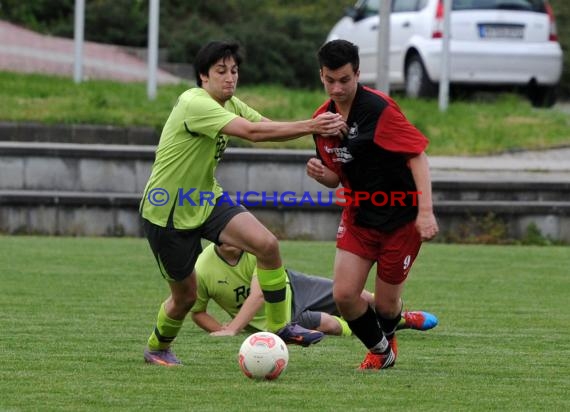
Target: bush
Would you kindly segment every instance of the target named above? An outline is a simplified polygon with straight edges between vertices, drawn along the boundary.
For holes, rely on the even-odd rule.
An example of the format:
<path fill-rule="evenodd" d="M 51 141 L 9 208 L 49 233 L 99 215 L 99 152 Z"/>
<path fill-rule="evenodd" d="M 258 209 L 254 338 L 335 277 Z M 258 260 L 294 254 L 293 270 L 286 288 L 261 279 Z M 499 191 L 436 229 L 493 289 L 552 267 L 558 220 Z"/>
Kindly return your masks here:
<path fill-rule="evenodd" d="M 513 242 L 507 238 L 507 224 L 492 213 L 486 215 L 481 217 L 475 216 L 471 216 L 466 222 L 459 225 L 456 230 L 443 234 L 442 239 L 445 242 L 471 244 L 503 244 Z"/>
<path fill-rule="evenodd" d="M 527 226 L 525 234 L 521 240 L 520 244 L 527 245 L 532 245 L 547 246 L 553 244 L 552 240 L 544 236 L 538 226 L 533 222 Z"/>

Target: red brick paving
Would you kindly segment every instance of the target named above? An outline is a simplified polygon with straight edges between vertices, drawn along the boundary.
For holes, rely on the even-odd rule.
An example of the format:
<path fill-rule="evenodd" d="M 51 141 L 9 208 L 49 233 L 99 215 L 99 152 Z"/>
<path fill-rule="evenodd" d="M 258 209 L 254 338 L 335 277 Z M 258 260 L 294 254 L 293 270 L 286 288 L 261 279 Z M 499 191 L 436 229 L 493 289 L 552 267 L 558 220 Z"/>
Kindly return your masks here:
<path fill-rule="evenodd" d="M 17 72 L 50 74 L 73 77 L 74 53 L 74 40 L 70 39 L 40 34 L 5 21 L 0 20 L 0 70 Z M 125 52 L 117 46 L 85 41 L 83 47 L 83 75 L 85 80 L 92 79 L 104 79 L 127 82 L 147 82 L 147 62 Z M 157 80 L 159 84 L 170 83 L 178 83 L 180 79 L 163 70 L 157 69 Z"/>

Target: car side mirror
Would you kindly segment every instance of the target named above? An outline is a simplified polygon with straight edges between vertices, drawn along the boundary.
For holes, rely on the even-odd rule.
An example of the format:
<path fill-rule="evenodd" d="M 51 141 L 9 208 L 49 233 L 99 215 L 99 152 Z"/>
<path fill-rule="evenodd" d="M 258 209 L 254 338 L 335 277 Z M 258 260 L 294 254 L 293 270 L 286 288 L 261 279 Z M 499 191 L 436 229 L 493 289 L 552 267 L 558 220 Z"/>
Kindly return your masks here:
<path fill-rule="evenodd" d="M 345 15 L 351 18 L 356 22 L 360 20 L 364 17 L 364 14 L 363 9 L 354 7 L 355 6 L 350 6 L 345 9 Z"/>

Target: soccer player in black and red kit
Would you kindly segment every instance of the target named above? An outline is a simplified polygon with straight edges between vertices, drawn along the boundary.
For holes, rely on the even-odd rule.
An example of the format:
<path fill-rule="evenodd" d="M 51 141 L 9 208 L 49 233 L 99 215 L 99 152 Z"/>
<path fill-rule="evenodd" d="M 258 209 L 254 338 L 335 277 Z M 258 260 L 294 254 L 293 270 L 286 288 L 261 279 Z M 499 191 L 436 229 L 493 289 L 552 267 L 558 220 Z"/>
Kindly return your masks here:
<path fill-rule="evenodd" d="M 402 311 L 401 295 L 405 281 L 423 241 L 432 239 L 439 230 L 433 211 L 428 160 L 424 151 L 428 143 L 427 138 L 407 120 L 395 102 L 385 94 L 359 84 L 359 64 L 358 47 L 346 40 L 333 40 L 322 46 L 318 53 L 321 80 L 330 99 L 317 109 L 314 116 L 327 111 L 341 114 L 349 127 L 346 134 L 335 136 L 314 135 L 318 155 L 307 162 L 307 174 L 325 186 L 333 188 L 340 184 L 355 198 L 344 207 L 337 235 L 337 249 L 334 266 L 333 296 L 341 314 L 347 321 L 353 332 L 369 350 L 359 369 L 381 369 L 393 366 L 397 357 L 396 327 Z M 371 268 L 376 262 L 377 268 L 375 287 L 375 309 L 371 308 L 360 296 Z"/>

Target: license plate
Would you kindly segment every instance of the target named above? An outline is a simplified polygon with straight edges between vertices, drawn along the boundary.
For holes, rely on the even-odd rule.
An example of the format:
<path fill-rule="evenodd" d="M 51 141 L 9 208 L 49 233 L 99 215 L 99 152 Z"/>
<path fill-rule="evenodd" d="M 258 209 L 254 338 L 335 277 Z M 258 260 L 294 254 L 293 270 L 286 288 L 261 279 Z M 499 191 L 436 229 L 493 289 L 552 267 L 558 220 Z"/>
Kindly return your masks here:
<path fill-rule="evenodd" d="M 479 24 L 479 32 L 480 38 L 489 39 L 522 39 L 524 35 L 524 25 L 515 25 L 493 24 Z"/>

